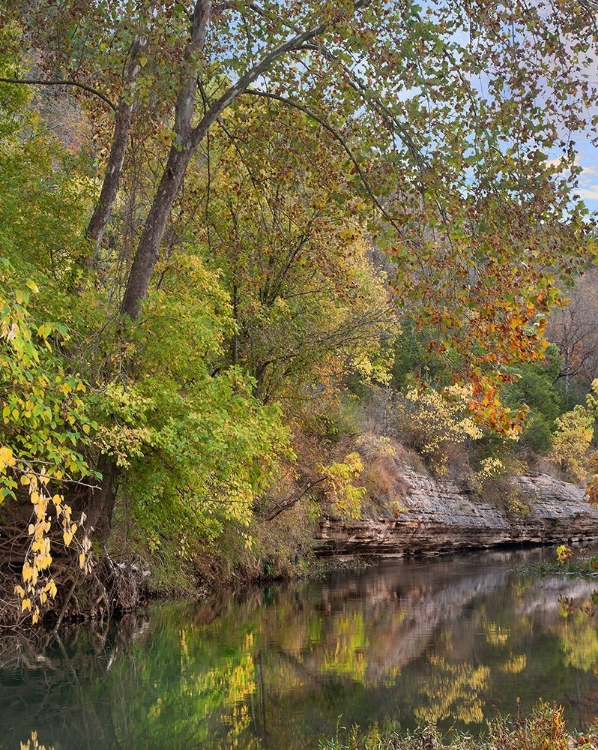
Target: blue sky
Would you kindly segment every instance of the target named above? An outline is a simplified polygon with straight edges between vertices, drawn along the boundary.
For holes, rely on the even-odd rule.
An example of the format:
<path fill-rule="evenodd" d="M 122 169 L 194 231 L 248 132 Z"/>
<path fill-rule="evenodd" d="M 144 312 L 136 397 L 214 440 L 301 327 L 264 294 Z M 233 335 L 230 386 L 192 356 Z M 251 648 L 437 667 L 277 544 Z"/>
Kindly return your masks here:
<path fill-rule="evenodd" d="M 578 158 L 578 163 L 582 166 L 584 171 L 579 178 L 579 189 L 577 191 L 588 207 L 590 211 L 598 211 L 598 150 L 588 143 L 580 147 L 580 152 Z"/>

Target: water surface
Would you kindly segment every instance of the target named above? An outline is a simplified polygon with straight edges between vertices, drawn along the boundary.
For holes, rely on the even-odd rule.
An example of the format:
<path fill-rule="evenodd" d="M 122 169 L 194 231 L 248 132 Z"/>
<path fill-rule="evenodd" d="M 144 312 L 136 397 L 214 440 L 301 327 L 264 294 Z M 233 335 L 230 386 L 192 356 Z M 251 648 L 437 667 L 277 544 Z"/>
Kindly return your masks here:
<path fill-rule="evenodd" d="M 40 744 L 55 750 L 118 748 L 177 750 L 197 748 L 243 748 L 281 750 L 316 747 L 321 736 L 333 736 L 338 725 L 368 727 L 398 720 L 404 729 L 414 727 L 420 720 L 435 721 L 444 729 L 455 727 L 476 733 L 497 712 L 514 715 L 518 695 L 524 712 L 540 698 L 562 704 L 571 725 L 581 728 L 591 722 L 598 711 L 598 623 L 583 610 L 598 586 L 591 581 L 567 578 L 535 579 L 512 571 L 516 564 L 555 555 L 551 549 L 513 552 L 484 552 L 457 557 L 387 562 L 358 572 L 331 575 L 322 580 L 252 588 L 237 596 L 226 594 L 199 604 L 160 605 L 101 630 L 87 626 L 68 629 L 44 647 L 33 650 L 7 638 L 0 644 L 0 748 L 16 750 L 36 732 Z"/>

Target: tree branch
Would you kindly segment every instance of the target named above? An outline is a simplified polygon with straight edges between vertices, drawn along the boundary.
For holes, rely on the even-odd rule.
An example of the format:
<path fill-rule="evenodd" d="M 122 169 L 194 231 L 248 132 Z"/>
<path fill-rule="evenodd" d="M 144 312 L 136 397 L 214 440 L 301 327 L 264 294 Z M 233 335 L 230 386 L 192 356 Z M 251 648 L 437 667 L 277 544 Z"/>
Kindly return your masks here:
<path fill-rule="evenodd" d="M 424 162 L 424 158 L 421 152 L 417 147 L 413 139 L 404 126 L 374 92 L 359 79 L 355 74 L 318 40 L 317 42 L 305 42 L 295 49 L 319 52 L 330 62 L 339 67 L 346 77 L 349 84 L 356 92 L 380 114 L 390 128 L 399 134 L 412 156 L 421 168 Z M 271 21 L 276 20 L 255 3 L 251 3 L 248 7 L 257 14 Z M 296 33 L 299 31 L 295 25 L 288 22 L 283 19 L 282 24 Z"/>
<path fill-rule="evenodd" d="M 175 109 L 175 140 L 171 147 L 166 166 L 150 208 L 129 275 L 121 307 L 121 313 L 135 320 L 138 316 L 149 288 L 151 276 L 159 256 L 160 245 L 178 192 L 190 161 L 200 143 L 223 112 L 261 75 L 286 54 L 350 17 L 345 12 L 292 37 L 272 50 L 248 70 L 215 101 L 195 127 L 191 127 L 193 112 L 193 100 L 197 85 L 197 70 L 187 78 L 183 74 L 183 83 Z M 191 51 L 201 51 L 209 18 L 210 0 L 196 0 L 191 37 L 187 60 L 192 60 Z M 354 0 L 353 12 L 369 5 L 374 0 Z"/>
<path fill-rule="evenodd" d="M 269 69 L 272 64 L 287 53 L 299 48 L 307 42 L 320 36 L 327 30 L 337 24 L 344 18 L 346 14 L 339 14 L 338 16 L 323 22 L 312 28 L 299 33 L 269 52 L 258 62 L 241 76 L 236 83 L 229 87 L 225 92 L 212 106 L 192 131 L 191 148 L 195 148 L 203 138 L 209 129 L 227 107 L 231 105 L 260 75 Z M 353 7 L 353 12 L 368 6 L 373 0 L 355 0 Z"/>
<path fill-rule="evenodd" d="M 328 480 L 328 477 L 324 476 L 310 482 L 303 488 L 299 489 L 286 498 L 280 503 L 275 506 L 275 509 L 270 512 L 266 518 L 266 522 L 270 522 L 279 515 L 295 505 L 316 486 Z"/>
<path fill-rule="evenodd" d="M 56 85 L 65 86 L 73 86 L 81 89 L 98 97 L 108 105 L 113 111 L 117 111 L 117 105 L 112 102 L 105 94 L 90 86 L 75 81 L 54 79 L 47 80 L 41 79 L 21 79 L 0 77 L 0 83 L 23 85 L 39 85 L 52 86 Z"/>
<path fill-rule="evenodd" d="M 390 223 L 394 224 L 394 219 L 386 210 L 375 195 L 361 167 L 344 139 L 337 131 L 318 115 L 305 107 L 283 96 L 276 94 L 248 88 L 242 93 L 275 100 L 301 111 L 309 117 L 320 124 L 328 133 L 330 133 L 341 146 L 348 156 L 355 168 L 368 194 L 378 209 L 382 214 Z"/>
<path fill-rule="evenodd" d="M 338 66 L 345 75 L 350 86 L 361 95 L 364 100 L 373 107 L 384 120 L 392 131 L 397 133 L 403 141 L 414 159 L 420 168 L 424 165 L 424 158 L 422 154 L 415 144 L 411 136 L 393 113 L 376 94 L 357 77 L 354 72 L 345 65 L 331 52 L 321 44 L 310 45 L 311 49 L 318 50 L 328 61 Z"/>

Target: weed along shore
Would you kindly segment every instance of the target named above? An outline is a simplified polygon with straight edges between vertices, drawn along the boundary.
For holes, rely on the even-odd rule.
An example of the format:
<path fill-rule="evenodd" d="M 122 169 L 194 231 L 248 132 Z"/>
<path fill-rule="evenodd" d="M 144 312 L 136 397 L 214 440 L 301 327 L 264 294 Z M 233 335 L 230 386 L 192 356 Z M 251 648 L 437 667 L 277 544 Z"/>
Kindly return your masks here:
<path fill-rule="evenodd" d="M 570 748 L 585 748 L 589 750 L 598 747 L 598 728 L 594 727 L 586 732 L 569 732 L 563 717 L 563 712 L 561 707 L 540 702 L 527 718 L 507 719 L 500 717 L 489 723 L 488 729 L 484 736 L 474 740 L 469 734 L 445 736 L 434 727 L 423 727 L 413 732 L 401 733 L 400 729 L 381 731 L 376 729 L 361 737 L 358 728 L 338 732 L 335 738 L 322 740 L 320 744 L 321 750 L 422 750 L 430 748 L 437 750 L 540 750 L 547 747 L 553 750 L 570 750 Z"/>

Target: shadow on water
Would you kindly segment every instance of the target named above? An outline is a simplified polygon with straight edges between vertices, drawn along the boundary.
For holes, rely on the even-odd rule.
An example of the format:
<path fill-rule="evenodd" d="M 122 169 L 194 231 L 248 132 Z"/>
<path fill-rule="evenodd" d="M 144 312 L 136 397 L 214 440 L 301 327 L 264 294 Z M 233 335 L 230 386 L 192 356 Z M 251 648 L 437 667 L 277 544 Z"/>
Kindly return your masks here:
<path fill-rule="evenodd" d="M 525 712 L 540 698 L 561 703 L 571 724 L 580 728 L 594 720 L 598 699 L 598 629 L 595 619 L 578 607 L 563 613 L 562 601 L 586 603 L 598 585 L 580 578 L 533 578 L 513 572 L 513 565 L 554 555 L 551 550 L 494 551 L 432 560 L 395 561 L 352 573 L 333 574 L 324 580 L 246 589 L 241 597 L 224 593 L 200 604 L 161 605 L 100 629 L 85 625 L 67 630 L 43 647 L 6 639 L 0 643 L 0 747 L 11 750 L 30 739 L 33 730 L 47 750 L 145 748 L 184 750 L 188 748 L 315 748 L 319 737 L 333 735 L 338 724 L 367 726 L 398 720 L 407 729 L 424 720 L 475 732 L 497 712 L 514 714 L 518 695 Z"/>

